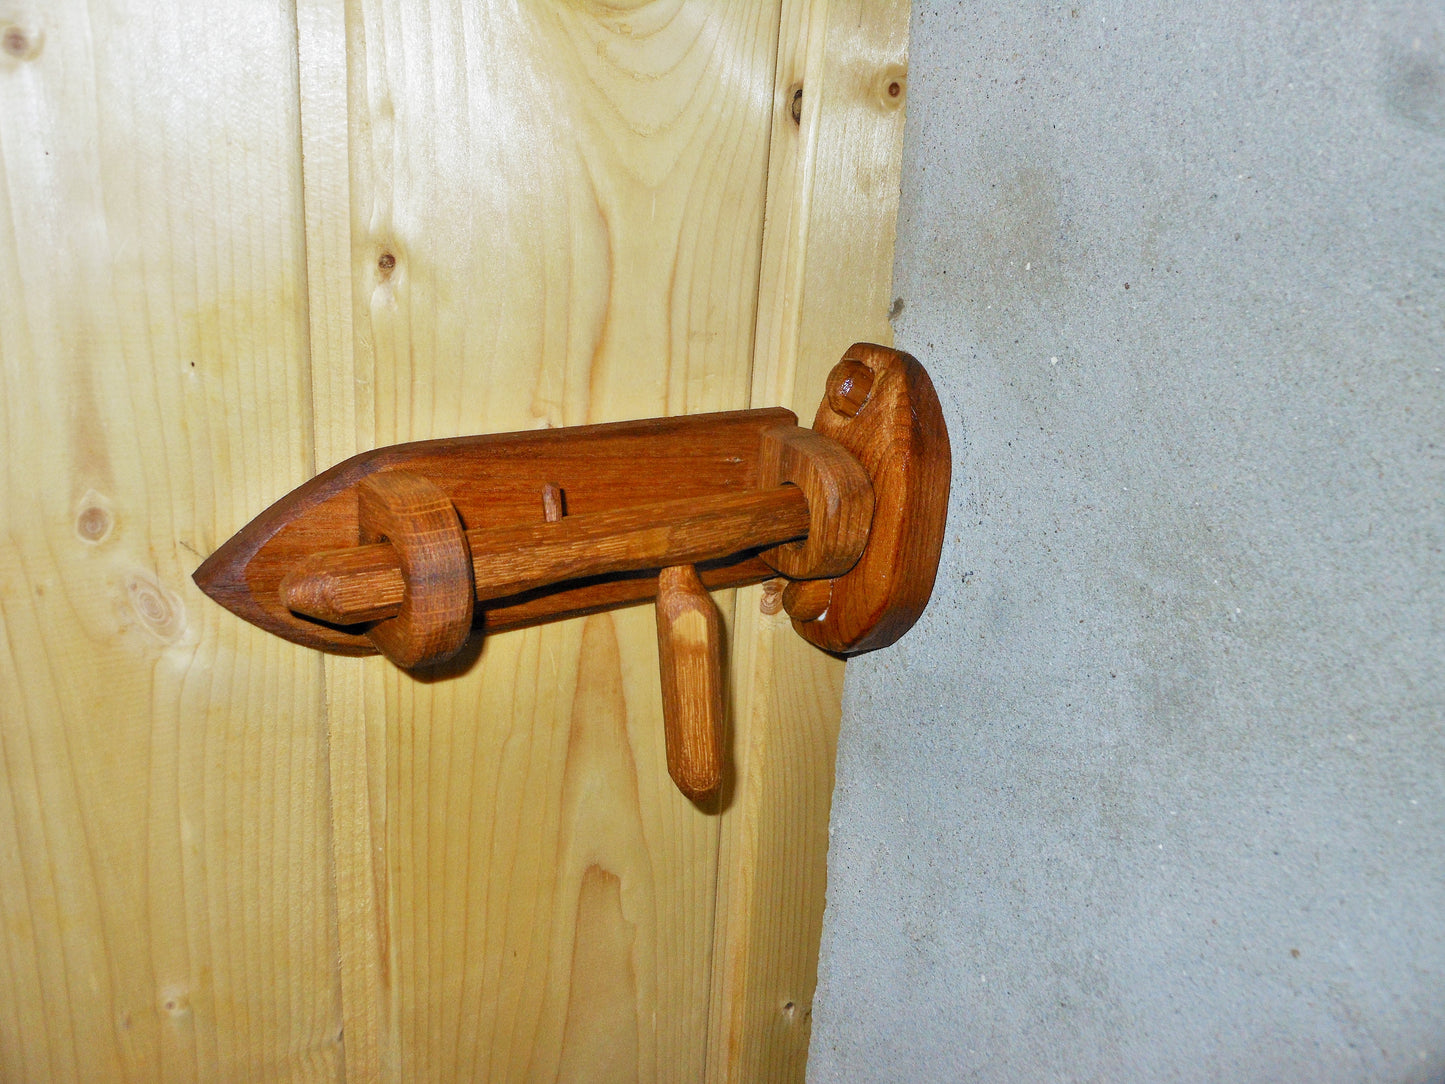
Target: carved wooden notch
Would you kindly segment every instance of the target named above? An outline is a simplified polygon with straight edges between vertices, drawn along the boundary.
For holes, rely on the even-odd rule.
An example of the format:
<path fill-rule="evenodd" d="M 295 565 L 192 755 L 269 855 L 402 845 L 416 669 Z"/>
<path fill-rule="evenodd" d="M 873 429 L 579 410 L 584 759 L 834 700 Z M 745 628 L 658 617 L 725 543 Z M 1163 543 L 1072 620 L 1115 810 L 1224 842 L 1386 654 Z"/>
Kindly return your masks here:
<path fill-rule="evenodd" d="M 717 793 L 722 769 L 721 621 L 707 590 L 786 578 L 781 600 L 798 634 L 828 652 L 848 656 L 888 646 L 911 627 L 930 597 L 942 543 L 950 475 L 950 447 L 940 405 L 924 368 L 907 353 L 860 342 L 833 368 L 812 429 L 800 428 L 792 412 L 778 408 L 409 443 L 362 453 L 324 472 L 278 501 L 214 552 L 193 576 L 204 592 L 240 617 L 294 642 L 338 654 L 381 654 L 402 668 L 433 666 L 456 654 L 475 630 L 508 630 L 655 599 L 669 772 L 683 793 L 697 801 Z"/>

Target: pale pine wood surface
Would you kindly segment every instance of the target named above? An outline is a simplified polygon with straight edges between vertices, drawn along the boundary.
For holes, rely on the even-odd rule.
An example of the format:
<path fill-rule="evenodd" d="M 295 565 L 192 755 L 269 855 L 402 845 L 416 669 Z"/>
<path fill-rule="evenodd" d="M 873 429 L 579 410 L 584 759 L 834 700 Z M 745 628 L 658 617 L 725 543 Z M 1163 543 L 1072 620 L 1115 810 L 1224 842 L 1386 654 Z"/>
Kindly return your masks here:
<path fill-rule="evenodd" d="M 353 260 L 350 154 L 353 121 L 349 106 L 353 76 L 348 60 L 353 21 L 348 20 L 345 0 L 296 0 L 297 49 L 311 367 L 311 392 L 317 467 L 325 468 L 373 445 L 369 387 L 356 378 L 355 297 L 370 270 Z M 398 1078 L 397 1047 L 383 1031 L 385 945 L 381 925 L 381 865 L 377 853 L 385 802 L 371 795 L 373 747 L 384 743 L 381 671 L 356 659 L 328 656 L 323 660 L 339 985 L 343 1009 L 345 1076 L 351 1082 Z"/>
<path fill-rule="evenodd" d="M 774 121 L 759 306 L 753 400 L 789 406 L 810 422 L 828 371 L 854 340 L 893 341 L 888 318 L 906 83 L 908 4 L 899 0 L 793 0 L 782 9 L 775 96 L 781 104 L 803 87 L 800 124 L 782 107 Z M 784 613 L 758 617 L 761 588 L 739 590 L 739 614 L 733 648 L 736 792 L 723 829 L 707 1079 L 745 1082 L 804 1079 L 826 883 L 827 836 L 844 665 L 802 641 Z"/>
<path fill-rule="evenodd" d="M 0 490 L 0 1077 L 8 1081 L 335 1080 L 341 1060 L 318 659 L 226 618 L 188 580 L 201 555 L 314 467 L 309 423 L 293 13 L 283 4 L 52 2 L 0 7 L 6 45 L 0 63 L 0 441 L 5 460 Z"/>
<path fill-rule="evenodd" d="M 337 1079 L 363 1080 L 801 1079 L 816 959 L 841 667 L 759 612 L 757 589 L 720 594 L 733 692 L 723 814 L 698 809 L 676 792 L 665 769 L 653 613 L 646 607 L 493 637 L 435 681 L 402 676 L 377 659 L 321 658 L 248 627 L 203 599 L 188 580 L 200 557 L 303 478 L 357 450 L 403 440 L 782 403 L 810 417 L 829 366 L 854 338 L 885 340 L 901 109 L 877 94 L 903 66 L 907 7 L 807 0 L 734 5 L 666 2 L 623 7 L 316 0 L 260 6 L 0 1 L 0 23 L 39 30 L 27 55 L 0 54 L 0 287 L 0 444 L 6 451 L 0 528 L 0 1079 Z M 793 83 L 807 82 L 801 126 L 788 109 Z"/>
<path fill-rule="evenodd" d="M 745 407 L 748 402 L 772 102 L 757 89 L 771 85 L 778 22 L 775 5 L 648 4 L 626 11 L 596 7 L 420 5 L 368 0 L 348 9 L 356 378 L 370 391 L 375 442 Z M 700 1079 L 704 1071 L 719 821 L 678 795 L 666 772 L 652 612 L 643 608 L 492 638 L 446 682 L 429 683 L 385 673 L 384 724 L 372 724 L 372 822 L 381 845 L 383 998 L 378 1034 L 400 1079 Z"/>

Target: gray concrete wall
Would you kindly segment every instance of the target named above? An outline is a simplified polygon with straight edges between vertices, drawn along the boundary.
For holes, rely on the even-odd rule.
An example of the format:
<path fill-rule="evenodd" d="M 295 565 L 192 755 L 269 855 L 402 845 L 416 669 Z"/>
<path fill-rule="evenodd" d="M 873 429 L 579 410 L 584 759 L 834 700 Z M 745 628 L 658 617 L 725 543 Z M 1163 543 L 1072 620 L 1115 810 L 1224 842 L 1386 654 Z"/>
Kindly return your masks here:
<path fill-rule="evenodd" d="M 921 4 L 915 9 L 897 274 L 897 341 L 931 367 L 950 420 L 956 461 L 947 546 L 932 608 L 898 647 L 850 664 L 840 751 L 824 940 L 809 1073 L 812 1081 L 1445 1080 L 1445 86 L 1445 4 L 1075 3 Z"/>

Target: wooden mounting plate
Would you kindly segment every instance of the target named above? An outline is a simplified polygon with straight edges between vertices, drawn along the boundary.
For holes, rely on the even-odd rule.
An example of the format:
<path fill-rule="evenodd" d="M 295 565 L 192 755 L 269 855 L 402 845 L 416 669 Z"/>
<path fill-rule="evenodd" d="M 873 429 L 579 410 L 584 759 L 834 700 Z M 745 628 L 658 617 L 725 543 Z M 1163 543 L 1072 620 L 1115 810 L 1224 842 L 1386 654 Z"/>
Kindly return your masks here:
<path fill-rule="evenodd" d="M 358 544 L 360 531 L 356 482 L 380 470 L 405 469 L 433 481 L 454 503 L 465 528 L 542 520 L 544 486 L 560 486 L 568 515 L 598 512 L 667 499 L 694 498 L 759 488 L 761 434 L 772 428 L 798 422 L 791 410 L 773 408 L 400 444 L 356 455 L 319 475 L 276 502 L 207 558 L 193 579 L 213 599 L 255 625 L 299 644 L 343 655 L 369 655 L 378 653 L 361 628 L 339 628 L 293 614 L 282 604 L 279 584 L 294 563 L 306 554 Z M 518 628 L 650 600 L 658 594 L 656 572 L 577 581 L 492 602 L 477 611 L 476 624 L 490 630 Z M 761 582 L 778 574 L 753 553 L 698 568 L 703 584 L 711 590 Z"/>
<path fill-rule="evenodd" d="M 812 430 L 838 442 L 858 459 L 870 477 L 874 493 L 874 508 L 868 543 L 857 564 L 843 576 L 832 580 L 824 612 L 812 619 L 793 618 L 794 629 L 808 641 L 835 654 L 850 656 L 886 647 L 903 635 L 921 614 L 931 595 L 942 547 L 951 477 L 951 452 L 943 413 L 930 379 L 920 362 L 905 353 L 868 342 L 851 346 L 828 379 L 829 392 L 819 409 Z M 872 373 L 872 385 L 863 404 L 851 415 L 834 407 L 841 375 L 860 364 Z"/>

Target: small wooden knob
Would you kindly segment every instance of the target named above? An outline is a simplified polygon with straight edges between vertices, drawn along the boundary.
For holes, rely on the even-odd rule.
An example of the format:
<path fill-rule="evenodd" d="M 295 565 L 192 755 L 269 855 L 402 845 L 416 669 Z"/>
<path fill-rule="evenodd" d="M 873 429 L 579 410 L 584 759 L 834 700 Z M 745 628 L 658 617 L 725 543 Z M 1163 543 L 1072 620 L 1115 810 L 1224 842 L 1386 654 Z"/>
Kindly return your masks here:
<path fill-rule="evenodd" d="M 366 633 L 382 654 L 399 667 L 410 668 L 442 662 L 462 648 L 471 630 L 475 594 L 470 551 L 458 514 L 446 494 L 427 479 L 401 470 L 371 474 L 357 483 L 361 543 L 389 542 L 398 555 L 405 590 L 398 616 L 377 622 Z"/>
<path fill-rule="evenodd" d="M 837 413 L 848 418 L 855 417 L 869 399 L 875 379 L 873 371 L 857 359 L 845 357 L 831 371 L 827 380 L 826 402 Z"/>
<path fill-rule="evenodd" d="M 782 596 L 783 607 L 794 620 L 805 622 L 815 620 L 826 613 L 831 602 L 833 580 L 827 579 L 801 580 L 790 583 L 784 590 Z"/>
<path fill-rule="evenodd" d="M 669 774 L 683 794 L 696 802 L 713 797 L 720 787 L 722 772 L 722 724 L 721 617 L 692 565 L 679 565 L 660 570 L 656 608 L 666 749 Z"/>

